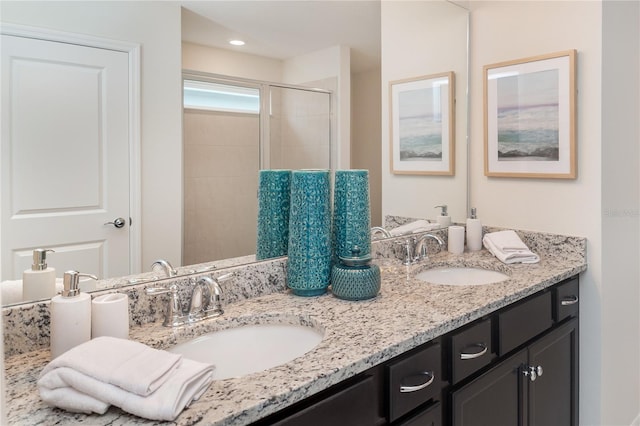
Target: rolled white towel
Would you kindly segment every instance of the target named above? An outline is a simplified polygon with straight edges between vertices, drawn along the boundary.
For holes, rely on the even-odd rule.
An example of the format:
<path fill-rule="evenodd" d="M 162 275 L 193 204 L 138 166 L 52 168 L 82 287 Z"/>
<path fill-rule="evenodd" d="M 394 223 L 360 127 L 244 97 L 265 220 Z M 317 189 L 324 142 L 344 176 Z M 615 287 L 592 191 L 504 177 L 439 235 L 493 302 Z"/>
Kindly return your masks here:
<path fill-rule="evenodd" d="M 8 280 L 0 282 L 0 300 L 3 305 L 18 303 L 23 301 L 23 293 L 22 280 Z"/>
<path fill-rule="evenodd" d="M 398 236 L 413 233 L 423 232 L 432 230 L 441 226 L 437 223 L 431 223 L 426 220 L 417 220 L 412 222 L 399 226 L 390 230 L 389 231 L 392 236 Z"/>
<path fill-rule="evenodd" d="M 4 305 L 16 303 L 20 303 L 25 301 L 23 297 L 23 285 L 22 280 L 8 280 L 0 282 L 0 302 Z M 63 278 L 56 278 L 56 292 L 59 293 L 63 290 Z"/>
<path fill-rule="evenodd" d="M 142 396 L 146 396 L 154 392 L 167 380 L 182 361 L 182 355 L 154 349 L 138 342 L 106 336 L 102 336 L 75 347 L 52 360 L 42 371 L 41 377 L 58 368 L 67 368 L 72 369 L 83 375 L 91 377 L 98 381 L 117 386 L 128 392 Z"/>
<path fill-rule="evenodd" d="M 483 244 L 491 253 L 505 264 L 520 263 L 535 263 L 539 262 L 540 258 L 537 254 L 533 253 L 522 241 L 518 235 L 512 230 L 507 230 L 484 234 Z"/>
<path fill-rule="evenodd" d="M 52 361 L 43 369 L 37 384 L 43 401 L 49 405 L 75 412 L 104 414 L 112 404 L 132 414 L 154 420 L 174 420 L 182 410 L 202 395 L 213 380 L 213 366 L 187 359 L 182 359 L 181 355 L 154 349 L 133 341 L 104 336 L 82 344 L 68 351 Z"/>

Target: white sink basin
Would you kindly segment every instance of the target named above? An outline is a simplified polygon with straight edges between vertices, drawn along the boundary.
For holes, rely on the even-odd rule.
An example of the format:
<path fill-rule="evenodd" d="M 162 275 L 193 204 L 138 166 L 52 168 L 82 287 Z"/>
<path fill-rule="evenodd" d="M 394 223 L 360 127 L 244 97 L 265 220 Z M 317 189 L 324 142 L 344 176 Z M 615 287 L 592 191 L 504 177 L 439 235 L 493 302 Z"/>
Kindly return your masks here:
<path fill-rule="evenodd" d="M 283 364 L 300 356 L 311 350 L 320 343 L 323 337 L 323 333 L 313 328 L 299 325 L 281 324 L 265 324 L 261 325 L 247 325 L 213 332 L 193 339 L 170 348 L 169 352 L 180 353 L 186 358 L 215 365 L 214 374 L 214 379 L 222 379 L 241 376 L 255 372 L 262 371 Z"/>
<path fill-rule="evenodd" d="M 466 267 L 447 267 L 445 268 L 439 268 L 429 269 L 416 274 L 415 278 L 434 284 L 449 285 L 480 285 L 496 283 L 508 279 L 509 275 L 496 271 L 478 268 Z"/>

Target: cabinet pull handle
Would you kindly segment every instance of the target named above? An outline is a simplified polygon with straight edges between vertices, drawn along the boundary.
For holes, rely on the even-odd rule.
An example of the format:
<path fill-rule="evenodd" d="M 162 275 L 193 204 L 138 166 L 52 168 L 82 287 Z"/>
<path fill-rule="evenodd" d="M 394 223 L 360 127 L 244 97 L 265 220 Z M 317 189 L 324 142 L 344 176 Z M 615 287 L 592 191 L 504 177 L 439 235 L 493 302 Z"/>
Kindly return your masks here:
<path fill-rule="evenodd" d="M 463 360 L 469 360 L 478 358 L 482 356 L 487 353 L 488 349 L 487 345 L 483 343 L 476 343 L 478 344 L 473 344 L 466 347 L 467 348 L 475 347 L 476 348 L 480 348 L 479 352 L 472 353 L 462 352 L 460 354 L 460 359 Z"/>
<path fill-rule="evenodd" d="M 575 304 L 579 301 L 578 296 L 574 295 L 571 296 L 567 298 L 565 298 L 561 301 L 561 305 L 563 306 L 567 306 Z"/>
<path fill-rule="evenodd" d="M 543 375 L 543 369 L 540 365 L 536 367 L 534 366 L 525 366 L 523 370 L 523 375 L 528 377 L 529 378 L 531 382 L 533 382 L 539 377 Z"/>
<path fill-rule="evenodd" d="M 406 378 L 406 380 L 412 382 L 424 377 L 428 378 L 426 382 L 416 385 L 402 385 L 401 383 L 400 390 L 401 393 L 407 393 L 419 391 L 427 387 L 432 384 L 435 378 L 434 373 L 430 371 L 426 371 L 421 373 L 417 375 Z"/>

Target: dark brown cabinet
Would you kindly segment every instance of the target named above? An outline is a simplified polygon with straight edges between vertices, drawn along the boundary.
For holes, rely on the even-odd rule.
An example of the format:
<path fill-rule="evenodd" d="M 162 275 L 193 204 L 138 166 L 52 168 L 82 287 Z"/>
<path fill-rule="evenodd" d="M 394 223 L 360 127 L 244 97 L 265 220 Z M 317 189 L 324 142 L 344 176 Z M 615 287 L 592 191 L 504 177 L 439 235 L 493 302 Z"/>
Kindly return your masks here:
<path fill-rule="evenodd" d="M 534 296 L 496 315 L 498 321 L 496 333 L 500 353 L 506 356 L 498 358 L 487 371 L 475 376 L 471 376 L 461 385 L 450 389 L 450 423 L 454 426 L 542 426 L 554 425 L 578 426 L 578 283 L 575 279 L 566 281 L 551 289 Z M 517 333 L 515 324 L 523 324 L 528 318 L 528 324 L 523 327 L 524 333 Z M 554 322 L 549 322 L 553 312 Z"/>
<path fill-rule="evenodd" d="M 578 426 L 578 278 L 574 277 L 486 316 L 349 379 L 256 423 L 255 425 L 299 426 L 327 425 L 336 426 L 547 426 L 551 425 Z"/>

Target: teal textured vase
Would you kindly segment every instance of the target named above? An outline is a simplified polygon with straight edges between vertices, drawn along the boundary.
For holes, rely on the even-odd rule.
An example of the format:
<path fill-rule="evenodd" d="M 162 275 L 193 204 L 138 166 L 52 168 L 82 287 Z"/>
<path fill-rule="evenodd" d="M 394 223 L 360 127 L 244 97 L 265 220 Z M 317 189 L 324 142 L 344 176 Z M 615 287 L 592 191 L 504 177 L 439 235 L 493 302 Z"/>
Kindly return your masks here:
<path fill-rule="evenodd" d="M 297 170 L 292 172 L 291 179 L 291 188 L 288 255 L 287 272 L 287 284 L 294 294 L 301 296 L 313 296 L 325 293 L 329 285 L 331 269 L 331 219 L 330 196 L 330 175 L 328 170 Z"/>
<path fill-rule="evenodd" d="M 335 176 L 333 230 L 332 235 L 336 257 L 349 257 L 354 246 L 358 247 L 363 255 L 369 254 L 371 250 L 370 215 L 370 206 L 368 170 L 337 170 Z"/>
<path fill-rule="evenodd" d="M 290 190 L 291 170 L 259 170 L 258 207 L 257 234 L 256 260 L 260 260 L 287 255 L 288 249 L 290 202 Z"/>
<path fill-rule="evenodd" d="M 377 296 L 380 290 L 381 284 L 381 276 L 379 266 L 370 263 L 372 259 L 370 255 L 360 255 L 360 250 L 357 246 L 353 246 L 351 257 L 339 257 L 339 263 L 333 266 L 331 277 L 331 287 L 333 295 L 339 298 L 353 301 L 370 299 Z"/>

